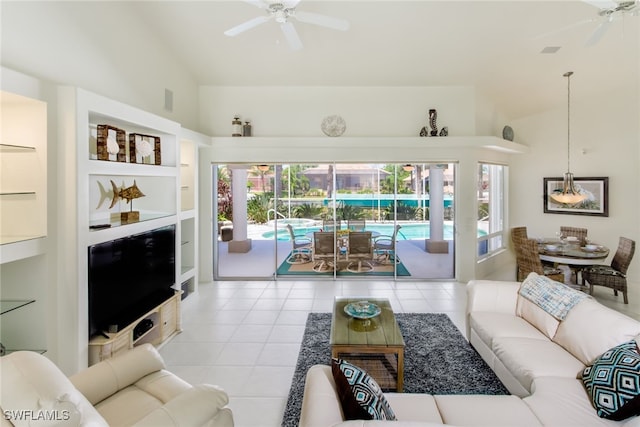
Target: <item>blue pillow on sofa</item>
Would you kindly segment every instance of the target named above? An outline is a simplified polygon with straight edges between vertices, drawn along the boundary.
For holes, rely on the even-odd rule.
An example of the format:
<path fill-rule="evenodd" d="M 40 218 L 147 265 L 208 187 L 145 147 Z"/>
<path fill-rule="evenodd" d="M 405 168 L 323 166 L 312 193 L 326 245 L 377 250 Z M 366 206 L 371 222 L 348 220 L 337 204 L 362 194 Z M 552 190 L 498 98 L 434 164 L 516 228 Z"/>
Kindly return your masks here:
<path fill-rule="evenodd" d="M 362 369 L 341 359 L 332 358 L 331 364 L 333 377 L 336 384 L 345 420 L 396 420 L 395 415 L 388 403 L 381 389 L 375 380 Z"/>
<path fill-rule="evenodd" d="M 619 421 L 635 415 L 640 415 L 640 357 L 635 339 L 631 340 L 608 350 L 595 360 L 593 364 L 585 368 L 582 374 L 582 379 L 598 415 L 603 418 Z"/>

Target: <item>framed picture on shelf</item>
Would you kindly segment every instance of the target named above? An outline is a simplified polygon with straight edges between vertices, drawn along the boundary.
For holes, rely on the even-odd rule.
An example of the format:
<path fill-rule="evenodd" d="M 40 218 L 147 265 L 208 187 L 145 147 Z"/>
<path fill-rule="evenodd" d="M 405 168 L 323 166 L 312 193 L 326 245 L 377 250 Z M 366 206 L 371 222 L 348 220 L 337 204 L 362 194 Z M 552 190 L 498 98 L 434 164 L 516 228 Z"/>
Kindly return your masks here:
<path fill-rule="evenodd" d="M 544 194 L 543 200 L 544 206 L 544 213 L 601 216 L 608 217 L 608 177 L 574 177 L 574 181 L 575 187 L 578 192 L 587 196 L 582 202 L 573 205 L 558 203 L 551 198 L 552 194 L 561 192 L 563 187 L 563 177 L 554 177 L 552 178 L 543 178 Z"/>
<path fill-rule="evenodd" d="M 129 133 L 129 158 L 130 163 L 136 163 L 157 165 L 161 165 L 161 141 L 160 137 L 136 133 Z"/>
<path fill-rule="evenodd" d="M 97 145 L 97 159 L 100 160 L 124 162 L 126 161 L 126 144 L 125 131 L 113 126 L 105 124 L 98 124 L 97 129 L 96 143 Z"/>

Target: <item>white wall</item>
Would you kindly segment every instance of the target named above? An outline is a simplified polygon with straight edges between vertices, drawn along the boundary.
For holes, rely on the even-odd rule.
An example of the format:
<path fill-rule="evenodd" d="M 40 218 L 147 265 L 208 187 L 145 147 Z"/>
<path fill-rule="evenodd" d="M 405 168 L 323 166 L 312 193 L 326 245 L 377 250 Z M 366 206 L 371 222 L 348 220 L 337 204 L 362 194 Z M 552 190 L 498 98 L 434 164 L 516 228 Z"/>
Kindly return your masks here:
<path fill-rule="evenodd" d="M 200 88 L 199 116 L 202 132 L 214 136 L 230 136 L 233 116 L 238 113 L 243 121 L 248 119 L 253 123 L 253 136 L 323 136 L 320 126 L 324 117 L 335 114 L 342 116 L 347 126 L 344 136 L 418 136 L 421 128 L 428 125 L 428 110 L 434 108 L 438 113 L 438 130 L 447 125 L 451 136 L 476 136 L 475 109 L 475 90 L 471 87 L 233 87 L 205 86 Z"/>
<path fill-rule="evenodd" d="M 530 236 L 553 236 L 562 224 L 589 228 L 589 238 L 616 249 L 619 236 L 625 236 L 640 243 L 640 174 L 639 170 L 640 146 L 639 127 L 640 115 L 638 83 L 631 80 L 626 88 L 602 94 L 598 98 L 582 99 L 572 94 L 579 94 L 579 86 L 572 81 L 571 124 L 571 170 L 576 177 L 609 177 L 609 217 L 550 214 L 543 213 L 543 177 L 560 177 L 567 169 L 567 103 L 558 109 L 514 122 L 514 131 L 520 136 L 519 141 L 531 146 L 530 154 L 514 157 L 512 161 L 510 185 L 515 191 L 511 192 L 511 221 L 513 226 L 526 225 Z M 637 253 L 629 269 L 629 280 L 636 282 L 640 281 L 640 257 Z"/>
<path fill-rule="evenodd" d="M 197 86 L 193 75 L 167 52 L 161 42 L 151 36 L 146 27 L 129 13 L 127 2 L 15 2 L 2 2 L 0 33 L 2 40 L 2 65 L 33 76 L 56 83 L 80 87 L 181 123 L 188 128 L 194 128 L 197 120 Z M 173 113 L 164 109 L 165 88 L 174 91 Z M 96 25 L 96 22 L 112 22 L 111 26 Z M 101 20 L 95 20 L 96 14 L 100 14 Z"/>

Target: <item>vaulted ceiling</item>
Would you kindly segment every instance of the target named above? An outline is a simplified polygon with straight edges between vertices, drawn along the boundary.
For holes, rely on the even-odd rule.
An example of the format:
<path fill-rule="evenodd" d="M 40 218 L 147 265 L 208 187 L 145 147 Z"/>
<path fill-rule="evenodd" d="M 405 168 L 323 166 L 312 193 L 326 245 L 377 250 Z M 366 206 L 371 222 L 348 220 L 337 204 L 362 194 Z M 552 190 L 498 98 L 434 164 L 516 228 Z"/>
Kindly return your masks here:
<path fill-rule="evenodd" d="M 128 13 L 153 34 L 154 38 L 191 72 L 199 85 L 248 86 L 474 86 L 480 95 L 489 99 L 508 117 L 515 119 L 566 103 L 566 81 L 562 74 L 572 69 L 572 95 L 575 99 L 624 87 L 640 93 L 640 16 L 617 15 L 600 41 L 591 47 L 585 43 L 603 20 L 593 1 L 539 1 L 377 0 L 301 0 L 296 9 L 344 19 L 350 22 L 350 28 L 343 32 L 292 20 L 304 47 L 296 52 L 290 49 L 277 22 L 272 20 L 234 37 L 224 36 L 224 31 L 265 13 L 249 0 L 174 1 L 133 1 L 118 3 L 124 13 Z M 94 24 L 114 29 L 113 23 L 105 23 L 97 13 Z M 601 4 L 611 4 L 613 0 L 604 0 Z"/>

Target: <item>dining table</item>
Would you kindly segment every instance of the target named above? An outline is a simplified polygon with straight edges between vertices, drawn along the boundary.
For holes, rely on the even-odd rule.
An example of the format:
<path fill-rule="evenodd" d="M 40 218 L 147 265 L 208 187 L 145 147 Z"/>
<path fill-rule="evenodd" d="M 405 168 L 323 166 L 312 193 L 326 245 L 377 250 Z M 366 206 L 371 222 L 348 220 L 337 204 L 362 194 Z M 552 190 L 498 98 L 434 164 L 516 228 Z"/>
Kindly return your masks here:
<path fill-rule="evenodd" d="M 577 242 L 558 239 L 539 239 L 538 251 L 541 260 L 554 263 L 561 264 L 581 266 L 603 263 L 609 254 L 610 250 L 603 245 L 592 243 L 588 246 L 582 246 Z"/>
<path fill-rule="evenodd" d="M 538 250 L 541 261 L 551 262 L 555 265 L 565 265 L 572 269 L 575 273 L 576 284 L 581 288 L 584 288 L 584 281 L 581 274 L 582 268 L 590 265 L 599 264 L 603 264 L 608 256 L 610 251 L 606 246 L 590 242 L 589 245 L 581 246 L 578 241 L 574 241 L 555 238 L 557 239 L 538 239 Z"/>

